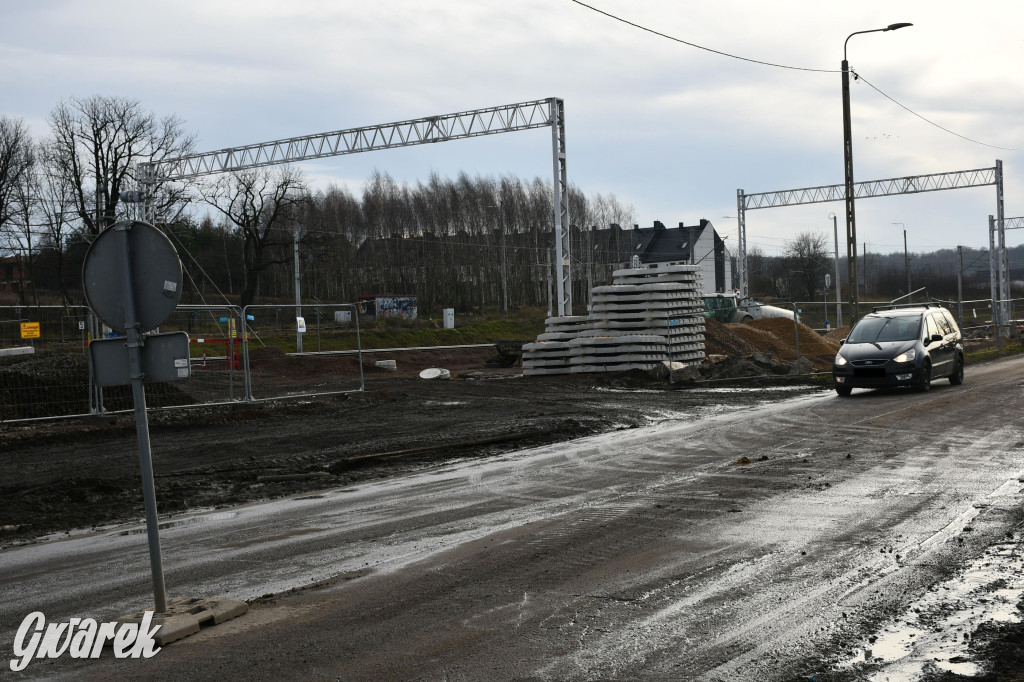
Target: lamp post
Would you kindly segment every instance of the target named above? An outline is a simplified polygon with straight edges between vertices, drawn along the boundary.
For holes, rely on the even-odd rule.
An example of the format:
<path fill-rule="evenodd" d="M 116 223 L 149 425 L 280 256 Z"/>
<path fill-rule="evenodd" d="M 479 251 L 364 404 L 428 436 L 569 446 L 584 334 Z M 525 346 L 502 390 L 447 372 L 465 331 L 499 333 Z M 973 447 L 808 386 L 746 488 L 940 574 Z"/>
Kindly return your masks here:
<path fill-rule="evenodd" d="M 845 202 L 847 237 L 848 275 L 848 286 L 851 293 L 852 309 L 851 325 L 855 323 L 858 317 L 859 295 L 857 284 L 856 225 L 855 217 L 851 118 L 850 114 L 849 67 L 847 59 L 847 44 L 850 38 L 859 34 L 889 31 L 911 26 L 911 23 L 902 22 L 891 24 L 884 28 L 859 31 L 850 34 L 844 42 L 844 56 L 841 64 L 844 140 L 845 192 Z"/>

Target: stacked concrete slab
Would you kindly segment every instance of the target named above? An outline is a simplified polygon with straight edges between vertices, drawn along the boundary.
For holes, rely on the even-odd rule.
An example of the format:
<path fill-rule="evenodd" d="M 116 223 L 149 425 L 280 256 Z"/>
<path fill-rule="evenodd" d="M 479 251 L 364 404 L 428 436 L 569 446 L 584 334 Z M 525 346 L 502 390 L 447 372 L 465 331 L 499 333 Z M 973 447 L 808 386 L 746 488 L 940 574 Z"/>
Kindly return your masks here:
<path fill-rule="evenodd" d="M 686 264 L 667 264 L 613 271 L 613 284 L 592 288 L 592 311 L 590 315 L 547 318 L 545 331 L 535 342 L 523 345 L 523 368 L 526 375 L 650 369 L 665 361 L 687 364 L 699 363 L 704 357 L 704 336 L 703 297 L 698 266 Z"/>

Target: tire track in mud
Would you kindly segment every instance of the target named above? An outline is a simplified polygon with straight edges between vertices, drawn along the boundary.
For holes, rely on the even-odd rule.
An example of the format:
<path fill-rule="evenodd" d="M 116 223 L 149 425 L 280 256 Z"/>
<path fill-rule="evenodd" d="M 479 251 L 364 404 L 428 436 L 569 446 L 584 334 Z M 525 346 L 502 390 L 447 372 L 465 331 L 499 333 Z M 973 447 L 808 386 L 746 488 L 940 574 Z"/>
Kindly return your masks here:
<path fill-rule="evenodd" d="M 791 660 L 806 655 L 808 639 L 822 642 L 824 629 L 835 626 L 821 621 L 817 614 L 831 612 L 839 602 L 849 609 L 864 610 L 865 602 L 907 580 L 904 574 L 924 567 L 931 559 L 948 553 L 936 539 L 940 530 L 913 544 L 885 552 L 886 536 L 868 538 L 868 545 L 851 546 L 846 552 L 833 553 L 830 563 L 849 563 L 849 568 L 810 590 L 784 595 L 780 605 L 772 603 L 779 591 L 768 590 L 755 604 L 747 603 L 745 611 L 765 614 L 736 627 L 727 627 L 710 643 L 691 633 L 672 632 L 671 622 L 677 614 L 719 603 L 728 603 L 737 587 L 761 583 L 797 573 L 790 553 L 764 555 L 780 557 L 780 565 L 772 569 L 762 563 L 731 571 L 727 577 L 670 605 L 665 612 L 638 620 L 629 629 L 577 653 L 571 659 L 543 668 L 548 677 L 584 678 L 594 675 L 619 675 L 625 670 L 653 670 L 661 673 L 678 672 L 678 666 L 711 679 L 730 680 L 765 673 L 763 661 Z M 897 531 L 923 512 L 931 514 L 935 505 L 929 498 L 940 495 L 944 487 L 939 472 L 929 470 L 932 444 L 926 443 L 902 454 L 903 460 L 918 460 L 886 475 L 877 470 L 868 473 L 883 480 L 876 481 L 878 499 L 896 499 L 895 505 L 880 517 L 883 525 L 888 518 L 895 527 L 886 534 L 901 536 Z M 987 459 L 1004 455 L 1020 440 L 1015 426 L 979 438 L 970 428 L 962 427 L 949 436 L 957 445 L 971 446 Z M 647 663 L 659 658 L 659 634 L 662 648 L 669 649 L 685 642 L 684 649 L 702 649 L 701 657 L 670 656 L 672 664 L 667 667 Z M 879 535 L 878 514 L 874 518 L 846 531 L 846 537 Z M 834 643 L 854 636 L 857 619 L 841 628 L 830 638 Z M 803 622 L 814 624 L 795 628 L 773 628 L 777 622 Z M 913 467 L 923 467 L 915 483 L 909 483 L 905 478 Z M 916 439 L 929 430 L 923 428 L 911 434 Z M 1000 481 L 996 491 L 1002 490 L 1009 482 Z M 966 502 L 981 499 L 992 493 L 987 492 Z M 850 497 L 860 497 L 862 492 L 851 491 Z M 794 514 L 779 514 L 790 519 Z"/>

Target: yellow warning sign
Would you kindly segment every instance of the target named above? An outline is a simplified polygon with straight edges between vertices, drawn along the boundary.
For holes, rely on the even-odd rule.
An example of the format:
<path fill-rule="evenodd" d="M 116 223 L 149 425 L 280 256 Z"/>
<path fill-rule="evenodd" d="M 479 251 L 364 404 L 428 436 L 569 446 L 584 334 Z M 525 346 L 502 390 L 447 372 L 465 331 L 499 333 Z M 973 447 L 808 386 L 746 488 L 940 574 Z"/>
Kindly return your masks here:
<path fill-rule="evenodd" d="M 40 322 L 26 322 L 20 324 L 21 339 L 27 339 L 40 338 Z"/>

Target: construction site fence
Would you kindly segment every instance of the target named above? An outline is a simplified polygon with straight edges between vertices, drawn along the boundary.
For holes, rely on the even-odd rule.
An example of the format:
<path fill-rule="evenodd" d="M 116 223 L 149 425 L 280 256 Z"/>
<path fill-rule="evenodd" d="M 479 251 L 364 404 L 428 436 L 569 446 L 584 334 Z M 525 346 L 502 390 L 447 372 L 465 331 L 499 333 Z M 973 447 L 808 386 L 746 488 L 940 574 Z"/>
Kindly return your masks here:
<path fill-rule="evenodd" d="M 243 309 L 237 306 L 180 305 L 156 331 L 162 332 L 185 331 L 190 339 L 190 371 L 187 380 L 147 385 L 147 407 L 158 409 L 342 393 L 365 390 L 359 311 L 357 304 L 318 304 L 310 305 L 251 305 Z M 86 306 L 66 305 L 0 305 L 0 423 L 112 413 L 133 409 L 130 386 L 98 388 L 91 380 L 87 349 L 91 340 L 116 336 Z M 942 304 L 956 316 L 966 340 L 990 344 L 1002 352 L 1009 343 L 1020 343 L 1024 320 L 1024 299 L 939 300 L 919 297 L 909 303 L 930 301 Z M 824 300 L 818 301 L 773 301 L 769 304 L 794 312 L 800 322 L 823 332 L 853 320 L 851 303 Z M 877 308 L 890 305 L 892 301 L 861 301 L 857 309 L 857 319 Z"/>
<path fill-rule="evenodd" d="M 1004 301 L 994 301 L 990 298 L 956 300 L 919 295 L 906 299 L 894 301 L 860 301 L 857 307 L 857 319 L 875 310 L 895 305 L 909 305 L 929 303 L 942 305 L 951 312 L 967 338 L 997 337 L 996 330 L 1001 331 L 1002 338 L 1016 338 L 1021 333 L 1019 329 L 1024 323 L 1024 299 L 1008 299 Z M 816 301 L 774 301 L 770 304 L 790 311 L 797 311 L 801 322 L 813 328 L 826 331 L 841 326 L 849 326 L 852 319 L 853 305 L 848 302 L 840 302 L 838 309 L 835 300 L 823 300 Z"/>
<path fill-rule="evenodd" d="M 358 306 L 351 304 L 323 304 L 312 306 L 239 306 L 181 305 L 152 333 L 184 331 L 189 335 L 189 376 L 179 381 L 146 384 L 146 407 L 156 409 L 233 403 L 301 395 L 315 395 L 364 390 Z M 97 387 L 92 380 L 88 346 L 93 339 L 116 338 L 119 334 L 105 325 L 85 305 L 0 306 L 0 423 L 107 414 L 133 410 L 131 386 Z M 306 333 L 298 332 L 297 318 L 304 312 L 309 321 Z M 356 355 L 332 355 L 326 351 L 342 349 L 354 350 Z"/>
<path fill-rule="evenodd" d="M 358 308 L 355 304 L 318 304 L 312 305 L 250 305 L 242 311 L 247 330 L 243 345 L 247 400 L 260 400 L 308 395 L 321 395 L 365 390 Z M 356 351 L 352 355 L 338 351 Z"/>
<path fill-rule="evenodd" d="M 949 310 L 957 321 L 965 341 L 970 341 L 975 349 L 994 348 L 999 354 L 1012 345 L 1021 344 L 1024 333 L 1024 299 L 993 300 L 989 299 L 952 300 L 916 295 L 909 300 L 887 301 L 859 301 L 856 320 L 877 309 L 884 309 L 894 305 L 937 304 Z M 839 327 L 849 329 L 852 319 L 853 305 L 847 302 L 840 302 L 838 308 L 835 301 L 772 301 L 770 305 L 794 313 L 799 322 L 813 328 L 823 334 Z"/>

